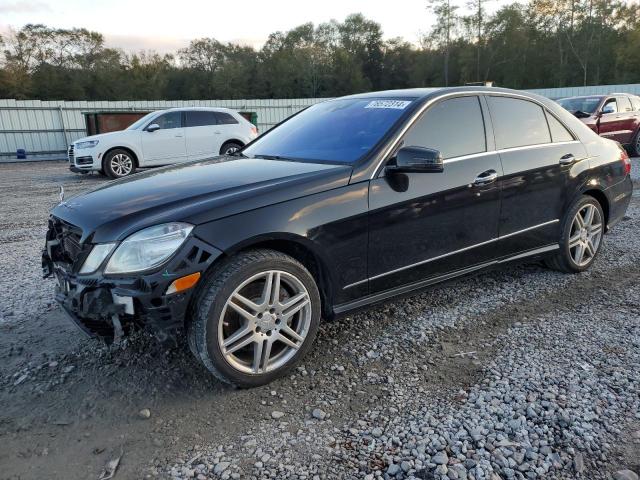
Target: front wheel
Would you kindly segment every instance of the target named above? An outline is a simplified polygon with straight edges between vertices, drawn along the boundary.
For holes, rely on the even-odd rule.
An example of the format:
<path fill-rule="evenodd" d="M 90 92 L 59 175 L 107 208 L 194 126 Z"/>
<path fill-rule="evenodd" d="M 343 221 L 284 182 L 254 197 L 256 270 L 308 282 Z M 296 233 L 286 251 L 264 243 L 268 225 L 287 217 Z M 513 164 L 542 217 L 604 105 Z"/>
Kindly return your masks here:
<path fill-rule="evenodd" d="M 106 154 L 103 163 L 103 171 L 109 178 L 121 178 L 130 175 L 135 172 L 135 161 L 132 155 L 129 151 L 122 149 L 115 149 Z"/>
<path fill-rule="evenodd" d="M 581 272 L 589 268 L 595 259 L 603 243 L 604 226 L 604 215 L 600 203 L 593 197 L 584 195 L 574 203 L 567 213 L 564 222 L 560 242 L 560 250 L 556 255 L 547 261 L 549 267 L 567 273 L 576 273 Z"/>
<path fill-rule="evenodd" d="M 254 387 L 268 383 L 289 371 L 309 350 L 317 331 L 320 318 L 320 296 L 314 279 L 304 266 L 288 255 L 272 250 L 256 250 L 240 254 L 221 266 L 209 279 L 196 298 L 190 324 L 187 329 L 191 349 L 211 373 L 223 381 L 242 387 Z"/>

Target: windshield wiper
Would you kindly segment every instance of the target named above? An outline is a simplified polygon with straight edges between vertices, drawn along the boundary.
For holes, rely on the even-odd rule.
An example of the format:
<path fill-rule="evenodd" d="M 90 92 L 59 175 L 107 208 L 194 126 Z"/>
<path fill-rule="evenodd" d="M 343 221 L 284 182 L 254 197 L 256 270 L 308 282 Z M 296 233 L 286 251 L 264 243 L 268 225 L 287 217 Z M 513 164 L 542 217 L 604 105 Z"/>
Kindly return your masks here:
<path fill-rule="evenodd" d="M 257 154 L 259 155 L 254 155 L 253 158 L 257 158 L 271 160 L 293 160 L 292 158 L 276 155 L 267 155 Z"/>

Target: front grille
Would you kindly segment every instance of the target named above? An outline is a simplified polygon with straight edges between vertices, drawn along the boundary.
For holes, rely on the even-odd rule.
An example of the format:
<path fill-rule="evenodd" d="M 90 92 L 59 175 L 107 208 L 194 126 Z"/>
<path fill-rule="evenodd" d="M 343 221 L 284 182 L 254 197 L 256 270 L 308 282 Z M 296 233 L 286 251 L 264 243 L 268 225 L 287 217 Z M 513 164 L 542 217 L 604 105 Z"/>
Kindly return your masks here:
<path fill-rule="evenodd" d="M 70 144 L 68 148 L 68 159 L 70 164 L 74 164 L 74 144 Z"/>
<path fill-rule="evenodd" d="M 55 239 L 59 241 L 58 248 L 53 252 L 54 256 L 53 260 L 63 262 L 74 266 L 79 259 L 83 256 L 84 245 L 81 243 L 82 233 L 81 229 L 64 221 L 52 216 L 50 220 L 48 239 Z"/>

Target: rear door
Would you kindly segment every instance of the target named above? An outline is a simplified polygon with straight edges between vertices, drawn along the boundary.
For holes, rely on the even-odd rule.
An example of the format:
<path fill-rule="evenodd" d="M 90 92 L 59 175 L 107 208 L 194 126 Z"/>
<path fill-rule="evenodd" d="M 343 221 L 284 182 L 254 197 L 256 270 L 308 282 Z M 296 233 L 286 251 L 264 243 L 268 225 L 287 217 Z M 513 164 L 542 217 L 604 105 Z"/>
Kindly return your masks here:
<path fill-rule="evenodd" d="M 620 111 L 619 113 L 620 117 L 620 131 L 619 135 L 621 139 L 620 142 L 624 144 L 631 144 L 633 141 L 635 132 L 636 132 L 638 124 L 638 114 L 635 112 L 630 99 L 628 96 L 618 96 L 616 98 Z"/>
<path fill-rule="evenodd" d="M 185 139 L 182 116 L 182 112 L 178 111 L 172 111 L 163 114 L 151 121 L 150 124 L 156 124 L 161 128 L 154 131 L 148 131 L 146 127 L 141 133 L 141 141 L 145 165 L 159 165 L 182 162 L 186 160 L 186 152 Z"/>
<path fill-rule="evenodd" d="M 587 160 L 586 149 L 555 116 L 537 103 L 525 99 L 503 96 L 487 96 L 494 130 L 496 145 L 501 158 L 504 175 L 502 183 L 502 203 L 499 230 L 501 254 L 506 256 L 550 245 L 557 244 L 561 219 L 569 190 L 568 185 L 572 177 L 572 169 Z"/>
<path fill-rule="evenodd" d="M 500 207 L 499 177 L 502 173 L 499 156 L 493 151 L 493 143 L 486 133 L 483 108 L 479 96 L 464 96 L 440 101 L 429 108 L 406 133 L 401 145 L 425 147 L 439 150 L 445 158 L 444 172 L 440 173 L 381 174 L 371 182 L 369 197 L 369 286 L 372 294 L 483 263 L 494 257 Z"/>
<path fill-rule="evenodd" d="M 185 112 L 186 124 L 185 132 L 187 156 L 189 160 L 196 160 L 216 156 L 219 152 L 219 135 L 217 132 L 218 125 L 216 112 L 204 110 L 189 110 Z"/>

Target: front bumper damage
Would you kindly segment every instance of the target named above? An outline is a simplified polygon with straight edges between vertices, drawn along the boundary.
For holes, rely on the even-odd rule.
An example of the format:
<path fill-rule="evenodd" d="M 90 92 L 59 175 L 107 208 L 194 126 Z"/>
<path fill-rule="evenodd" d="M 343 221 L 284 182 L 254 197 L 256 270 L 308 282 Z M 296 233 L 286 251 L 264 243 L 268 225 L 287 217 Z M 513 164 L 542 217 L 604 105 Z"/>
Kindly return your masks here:
<path fill-rule="evenodd" d="M 161 340 L 171 339 L 183 325 L 194 288 L 166 296 L 167 287 L 176 279 L 196 272 L 205 272 L 222 253 L 214 247 L 193 236 L 189 238 L 176 254 L 159 270 L 132 275 L 112 277 L 103 275 L 100 271 L 87 275 L 77 274 L 92 245 L 71 241 L 65 228 L 57 228 L 55 218 L 50 224 L 46 245 L 42 255 L 43 277 L 54 276 L 57 281 L 55 288 L 55 299 L 69 318 L 86 334 L 92 337 L 100 337 L 109 342 L 129 333 L 136 328 L 148 328 Z"/>

